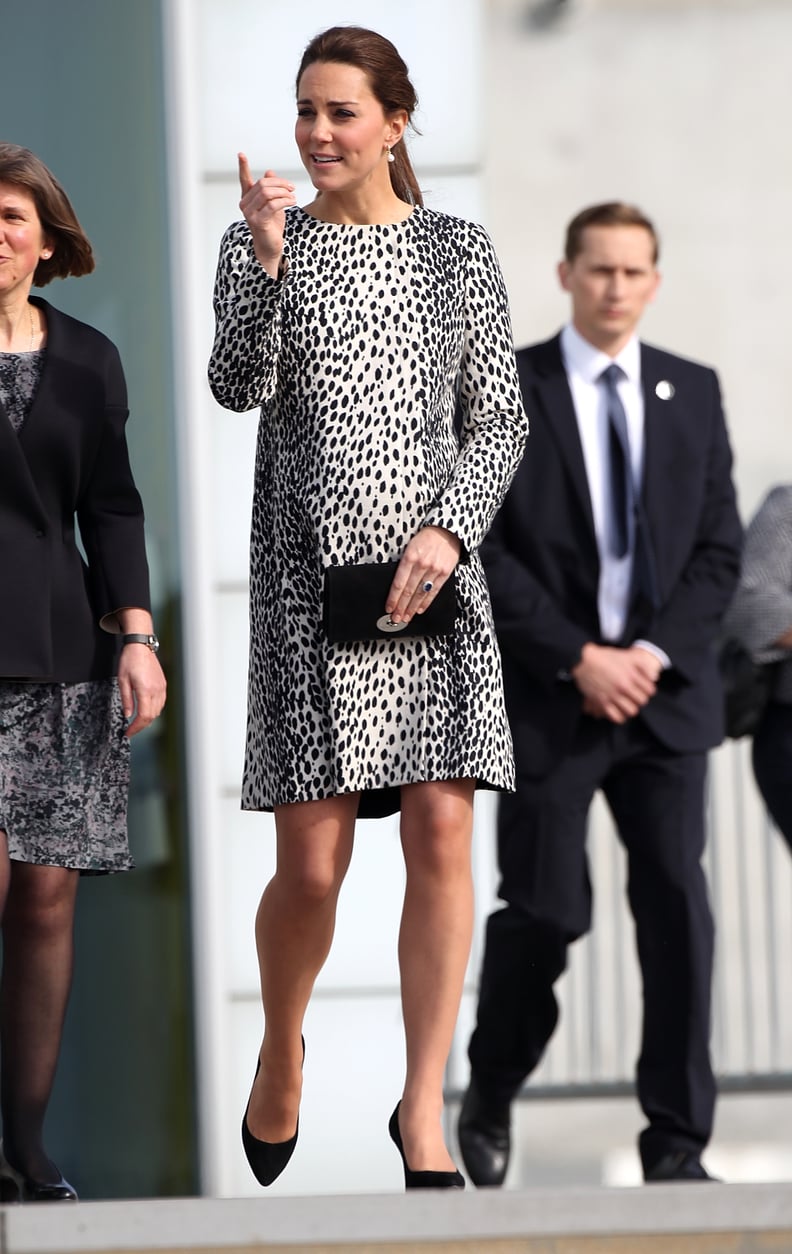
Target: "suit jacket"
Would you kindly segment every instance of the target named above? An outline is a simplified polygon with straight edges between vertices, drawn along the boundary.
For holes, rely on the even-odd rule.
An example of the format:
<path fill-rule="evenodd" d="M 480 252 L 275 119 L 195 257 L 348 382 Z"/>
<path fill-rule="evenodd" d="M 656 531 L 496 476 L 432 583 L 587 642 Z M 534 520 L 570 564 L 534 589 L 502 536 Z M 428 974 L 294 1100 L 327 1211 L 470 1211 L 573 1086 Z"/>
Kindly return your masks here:
<path fill-rule="evenodd" d="M 117 350 L 102 333 L 54 309 L 48 302 L 35 297 L 34 301 L 45 313 L 48 331 L 46 356 L 40 384 L 30 412 L 18 436 L 0 403 L 0 567 L 3 594 L 0 615 L 0 677 L 77 683 L 114 674 L 118 639 L 100 627 L 101 619 L 121 607 L 150 608 L 148 574 L 144 543 L 142 506 L 130 468 L 124 428 L 128 414 L 125 381 Z M 80 554 L 75 533 L 76 519 L 85 555 Z"/>
<path fill-rule="evenodd" d="M 531 432 L 526 453 L 481 552 L 489 582 L 496 628 L 503 656 L 507 703 L 514 737 L 518 774 L 534 777 L 545 775 L 567 750 L 582 714 L 582 698 L 574 682 L 561 677 L 575 665 L 586 642 L 601 642 L 597 600 L 599 561 L 589 489 L 572 398 L 557 337 L 517 352 L 518 369 Z M 666 747 L 679 752 L 704 751 L 723 738 L 723 701 L 713 645 L 739 574 L 741 529 L 731 476 L 732 461 L 716 373 L 710 369 L 642 343 L 641 366 L 645 408 L 644 509 L 656 560 L 658 590 L 655 608 L 638 594 L 632 600 L 622 644 L 644 637 L 665 651 L 672 663 L 640 717 Z M 670 399 L 658 398 L 655 385 L 663 380 L 673 385 Z"/>

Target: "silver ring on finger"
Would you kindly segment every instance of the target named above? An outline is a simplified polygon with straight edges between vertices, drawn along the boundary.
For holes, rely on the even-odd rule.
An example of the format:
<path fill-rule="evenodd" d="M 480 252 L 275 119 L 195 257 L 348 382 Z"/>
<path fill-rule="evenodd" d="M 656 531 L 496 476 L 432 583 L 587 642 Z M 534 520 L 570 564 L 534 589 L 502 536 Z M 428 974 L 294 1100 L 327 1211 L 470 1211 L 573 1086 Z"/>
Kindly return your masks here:
<path fill-rule="evenodd" d="M 422 589 L 424 593 L 428 593 L 432 591 L 434 585 L 432 580 L 427 580 L 422 584 Z"/>

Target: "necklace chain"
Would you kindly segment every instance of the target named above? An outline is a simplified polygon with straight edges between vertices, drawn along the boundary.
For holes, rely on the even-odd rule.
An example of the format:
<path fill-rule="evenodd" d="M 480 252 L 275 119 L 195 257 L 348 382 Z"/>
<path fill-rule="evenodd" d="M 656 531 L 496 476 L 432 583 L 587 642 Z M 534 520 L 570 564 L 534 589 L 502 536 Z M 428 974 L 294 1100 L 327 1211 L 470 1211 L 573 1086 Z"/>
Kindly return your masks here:
<path fill-rule="evenodd" d="M 6 350 L 0 350 L 12 353 L 22 351 L 35 351 L 36 332 L 36 323 L 33 306 L 28 301 L 28 316 L 30 335 L 29 346 L 29 350 L 21 350 L 10 347 Z M 16 334 L 12 333 L 12 343 L 15 335 Z M 21 326 L 16 329 L 21 332 Z"/>

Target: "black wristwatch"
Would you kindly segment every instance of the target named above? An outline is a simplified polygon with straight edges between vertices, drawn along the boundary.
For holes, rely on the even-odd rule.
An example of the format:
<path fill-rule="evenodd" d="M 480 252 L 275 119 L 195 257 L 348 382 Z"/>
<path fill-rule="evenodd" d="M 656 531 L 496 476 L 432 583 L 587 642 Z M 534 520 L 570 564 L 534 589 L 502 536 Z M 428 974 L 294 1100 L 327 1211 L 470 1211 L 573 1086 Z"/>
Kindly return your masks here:
<path fill-rule="evenodd" d="M 152 653 L 156 654 L 161 646 L 156 634 L 132 633 L 122 635 L 122 645 L 126 646 L 128 644 L 135 643 L 144 645 L 148 647 Z"/>

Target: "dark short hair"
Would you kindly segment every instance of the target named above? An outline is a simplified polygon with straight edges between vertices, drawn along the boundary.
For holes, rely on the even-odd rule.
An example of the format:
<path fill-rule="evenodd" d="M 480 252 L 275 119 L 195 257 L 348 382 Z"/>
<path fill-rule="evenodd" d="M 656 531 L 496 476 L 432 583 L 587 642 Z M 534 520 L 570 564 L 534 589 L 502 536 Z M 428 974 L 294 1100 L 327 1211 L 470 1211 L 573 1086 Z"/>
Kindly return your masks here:
<path fill-rule="evenodd" d="M 583 249 L 583 233 L 589 226 L 628 226 L 639 227 L 647 231 L 651 238 L 653 247 L 653 263 L 656 264 L 659 258 L 660 246 L 659 236 L 652 221 L 637 207 L 620 201 L 613 201 L 599 204 L 586 208 L 577 214 L 568 225 L 566 234 L 564 255 L 567 262 L 571 264 Z"/>
<path fill-rule="evenodd" d="M 373 94 L 382 107 L 386 117 L 402 110 L 406 113 L 410 124 L 418 103 L 416 92 L 410 80 L 407 66 L 391 41 L 374 31 L 353 25 L 331 27 L 315 36 L 305 48 L 296 77 L 297 93 L 304 70 L 316 62 L 345 64 L 357 67 L 367 75 Z M 410 203 L 423 205 L 422 194 L 403 140 L 395 147 L 390 172 L 392 186 L 397 196 Z"/>
<path fill-rule="evenodd" d="M 55 278 L 78 277 L 93 272 L 95 264 L 91 245 L 62 186 L 44 163 L 28 149 L 8 142 L 0 142 L 0 182 L 13 185 L 25 191 L 33 199 L 44 234 L 53 249 L 52 257 L 40 259 L 33 276 L 34 285 L 41 288 Z"/>

